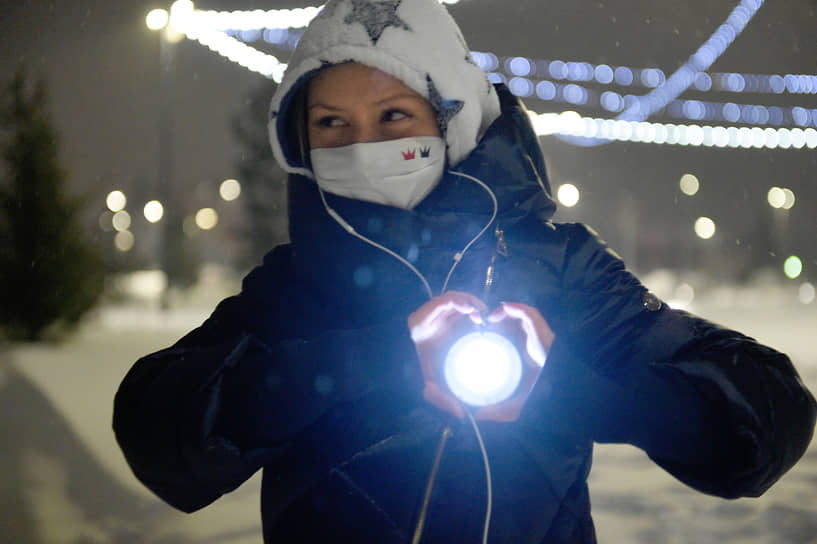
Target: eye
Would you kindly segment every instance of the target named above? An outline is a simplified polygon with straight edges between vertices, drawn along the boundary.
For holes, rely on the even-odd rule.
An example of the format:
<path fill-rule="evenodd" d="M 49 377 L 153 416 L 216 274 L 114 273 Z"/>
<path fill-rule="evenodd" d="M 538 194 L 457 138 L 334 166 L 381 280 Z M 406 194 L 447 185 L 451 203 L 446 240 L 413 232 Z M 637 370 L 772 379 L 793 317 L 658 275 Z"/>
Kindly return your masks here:
<path fill-rule="evenodd" d="M 394 122 L 403 120 L 408 119 L 412 117 L 412 115 L 405 111 L 401 109 L 390 109 L 383 112 L 381 119 L 384 122 Z"/>
<path fill-rule="evenodd" d="M 340 117 L 334 116 L 325 116 L 317 119 L 314 123 L 317 126 L 323 128 L 335 128 L 340 127 L 344 125 L 344 121 Z"/>

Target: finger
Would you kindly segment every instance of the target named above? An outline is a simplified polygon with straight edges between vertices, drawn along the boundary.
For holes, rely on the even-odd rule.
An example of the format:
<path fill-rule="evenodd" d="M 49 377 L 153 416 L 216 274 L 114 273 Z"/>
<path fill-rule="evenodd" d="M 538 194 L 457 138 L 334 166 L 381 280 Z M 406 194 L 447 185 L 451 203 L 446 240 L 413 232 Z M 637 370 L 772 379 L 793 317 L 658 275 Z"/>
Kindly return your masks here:
<path fill-rule="evenodd" d="M 489 316 L 487 320 L 492 323 L 498 323 L 509 318 L 518 322 L 525 336 L 527 354 L 538 366 L 544 366 L 547 350 L 552 342 L 553 334 L 540 312 L 535 308 L 519 303 L 502 303 L 498 309 Z"/>
<path fill-rule="evenodd" d="M 454 320 L 465 314 L 474 324 L 482 324 L 481 308 L 485 307 L 484 303 L 471 294 L 458 292 L 451 292 L 430 300 L 409 316 L 408 323 L 412 337 L 415 342 L 422 341 L 432 337 L 449 325 Z"/>

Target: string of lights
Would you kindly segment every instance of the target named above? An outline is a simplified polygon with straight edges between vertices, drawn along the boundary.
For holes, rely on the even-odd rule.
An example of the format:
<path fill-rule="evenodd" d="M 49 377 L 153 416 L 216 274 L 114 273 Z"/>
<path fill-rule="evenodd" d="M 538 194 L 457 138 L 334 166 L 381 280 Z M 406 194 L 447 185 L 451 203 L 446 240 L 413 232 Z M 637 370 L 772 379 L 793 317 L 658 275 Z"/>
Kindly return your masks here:
<path fill-rule="evenodd" d="M 665 115 L 679 119 L 698 121 L 713 121 L 770 126 L 784 126 L 817 127 L 817 109 L 811 109 L 799 106 L 786 107 L 701 101 L 675 99 L 669 103 L 663 111 Z M 523 98 L 534 97 L 546 102 L 563 103 L 591 107 L 599 107 L 609 112 L 620 112 L 630 107 L 639 108 L 639 97 L 631 94 L 621 94 L 614 91 L 601 92 L 573 83 L 555 83 L 548 80 L 533 80 L 522 77 L 514 77 L 509 79 L 503 74 L 492 72 L 487 75 L 495 83 L 505 83 L 513 94 Z"/>
<path fill-rule="evenodd" d="M 614 85 L 625 87 L 655 88 L 666 81 L 666 73 L 658 68 L 640 68 L 572 61 L 533 59 L 515 56 L 497 57 L 494 53 L 473 51 L 472 55 L 479 66 L 487 72 L 501 71 L 512 77 L 527 77 L 538 76 L 544 79 L 589 82 L 601 85 Z M 696 91 L 707 92 L 711 91 L 743 93 L 776 94 L 817 94 L 817 75 L 803 74 L 754 74 L 730 72 L 697 72 L 690 87 Z"/>
<path fill-rule="evenodd" d="M 817 149 L 817 130 L 810 128 L 780 128 L 705 126 L 694 124 L 681 125 L 619 119 L 609 119 L 584 117 L 573 111 L 567 111 L 560 113 L 530 114 L 536 133 L 541 136 L 552 135 L 560 135 L 569 138 L 578 138 L 594 140 L 639 142 L 643 143 L 703 147 L 734 148 L 801 149 Z"/>
<path fill-rule="evenodd" d="M 475 59 L 493 80 L 506 80 L 515 94 L 581 105 L 591 100 L 609 112 L 619 112 L 619 120 L 583 117 L 574 112 L 533 114 L 537 134 L 559 136 L 579 145 L 596 145 L 610 141 L 634 141 L 659 144 L 743 148 L 755 147 L 797 149 L 817 147 L 816 112 L 802 107 L 789 108 L 715 103 L 675 99 L 687 88 L 694 85 L 697 90 L 728 89 L 733 92 L 768 89 L 776 93 L 794 93 L 817 92 L 817 75 L 768 75 L 721 73 L 708 75 L 704 72 L 730 44 L 759 8 L 763 0 L 742 0 L 726 21 L 676 73 L 668 77 L 658 68 L 633 69 L 628 67 L 558 61 L 534 61 L 521 57 L 506 57 L 502 61 L 491 53 L 474 52 Z M 290 48 L 296 45 L 301 32 L 290 30 L 304 27 L 322 7 L 246 12 L 216 12 L 195 10 L 191 0 L 178 0 L 172 6 L 169 20 L 171 28 L 250 70 L 280 82 L 287 65 L 276 57 L 244 43 L 260 39 Z M 597 93 L 574 83 L 565 84 L 542 80 L 535 84 L 524 76 L 540 73 L 545 69 L 552 78 L 573 81 L 596 81 L 603 84 L 634 85 L 636 81 L 654 90 L 644 96 L 622 95 L 613 91 Z M 732 127 L 646 123 L 645 118 L 666 107 L 668 115 L 701 121 L 748 122 L 752 127 Z M 501 66 L 515 75 L 511 80 L 489 69 Z M 756 125 L 782 125 L 790 122 L 807 128 L 770 128 Z"/>

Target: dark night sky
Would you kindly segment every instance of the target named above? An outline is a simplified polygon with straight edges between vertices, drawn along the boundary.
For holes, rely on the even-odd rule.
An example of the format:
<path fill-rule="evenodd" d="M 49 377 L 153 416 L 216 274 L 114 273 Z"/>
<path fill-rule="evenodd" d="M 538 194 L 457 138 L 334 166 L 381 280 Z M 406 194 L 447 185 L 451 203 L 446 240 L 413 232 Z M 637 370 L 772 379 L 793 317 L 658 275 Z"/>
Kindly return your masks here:
<path fill-rule="evenodd" d="M 95 193 L 100 207 L 107 191 L 121 187 L 149 193 L 157 174 L 158 94 L 158 36 L 145 28 L 144 16 L 153 7 L 168 7 L 167 3 L 130 0 L 15 1 L 0 0 L 0 73 L 6 79 L 20 63 L 50 84 L 51 109 L 62 141 L 62 158 L 75 186 Z M 799 200 L 790 214 L 788 249 L 755 240 L 755 252 L 799 251 L 811 265 L 811 280 L 817 279 L 817 213 L 817 150 L 733 150 L 618 143 L 592 149 L 576 148 L 549 137 L 542 140 L 554 184 L 572 180 L 583 190 L 582 206 L 560 214 L 563 219 L 579 219 L 593 224 L 617 247 L 632 258 L 636 256 L 622 216 L 636 214 L 646 233 L 639 236 L 640 263 L 681 264 L 687 232 L 679 234 L 674 226 L 686 221 L 685 214 L 709 215 L 718 221 L 721 247 L 733 252 L 735 246 L 772 221 L 764 195 L 772 184 L 793 188 Z M 698 0 L 686 2 L 538 0 L 465 0 L 449 8 L 462 27 L 472 49 L 500 54 L 660 68 L 671 73 L 722 23 L 737 1 Z M 263 78 L 233 64 L 189 40 L 179 46 L 175 125 L 175 184 L 185 193 L 204 182 L 213 184 L 234 174 L 233 161 L 238 153 L 231 139 L 230 118 L 241 109 L 249 91 L 263 82 Z M 768 2 L 711 70 L 753 73 L 817 73 L 817 0 L 779 0 Z M 817 108 L 816 95 L 707 95 L 701 99 Z M 195 4 L 201 9 L 265 9 L 313 5 L 304 1 L 209 1 Z M 704 187 L 694 203 L 676 202 L 678 177 L 689 170 L 699 176 Z M 538 111 L 565 109 L 530 99 L 527 105 Z"/>

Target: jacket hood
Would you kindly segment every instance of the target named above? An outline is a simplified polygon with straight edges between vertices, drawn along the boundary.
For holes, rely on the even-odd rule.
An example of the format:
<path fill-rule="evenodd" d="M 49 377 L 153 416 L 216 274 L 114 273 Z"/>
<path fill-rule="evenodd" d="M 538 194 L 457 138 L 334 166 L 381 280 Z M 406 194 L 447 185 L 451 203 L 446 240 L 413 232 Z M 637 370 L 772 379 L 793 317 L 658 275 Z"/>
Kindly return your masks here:
<path fill-rule="evenodd" d="M 436 0 L 330 0 L 304 32 L 289 62 L 287 70 L 272 99 L 268 127 L 270 142 L 275 158 L 286 172 L 313 177 L 299 148 L 299 137 L 290 129 L 298 124 L 293 115 L 293 99 L 309 80 L 322 68 L 347 62 L 355 62 L 375 68 L 396 78 L 429 101 L 436 111 L 441 132 L 446 141 L 448 165 L 456 165 L 472 151 L 486 130 L 500 113 L 499 100 L 485 73 L 475 63 L 460 30 L 445 8 Z"/>

